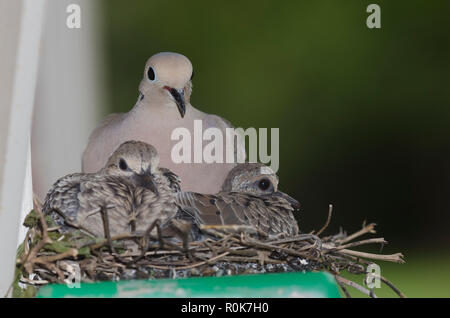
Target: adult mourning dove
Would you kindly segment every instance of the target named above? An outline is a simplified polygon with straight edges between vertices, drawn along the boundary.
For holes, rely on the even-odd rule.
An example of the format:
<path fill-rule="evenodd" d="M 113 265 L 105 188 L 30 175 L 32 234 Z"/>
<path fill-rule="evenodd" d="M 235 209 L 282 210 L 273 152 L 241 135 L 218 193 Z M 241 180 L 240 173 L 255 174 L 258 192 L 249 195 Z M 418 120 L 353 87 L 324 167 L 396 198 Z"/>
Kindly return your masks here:
<path fill-rule="evenodd" d="M 235 165 L 230 163 L 194 163 L 194 120 L 202 120 L 202 129 L 217 128 L 223 133 L 223 162 L 226 162 L 226 128 L 232 128 L 230 123 L 218 116 L 207 114 L 198 110 L 189 103 L 192 90 L 192 82 L 193 68 L 190 60 L 181 54 L 164 52 L 152 56 L 146 63 L 144 71 L 144 77 L 139 86 L 139 96 L 136 104 L 129 113 L 112 114 L 107 117 L 99 127 L 95 129 L 91 135 L 82 160 L 83 172 L 94 172 L 104 165 L 109 155 L 118 145 L 127 140 L 138 140 L 151 144 L 158 150 L 162 166 L 171 170 L 180 177 L 182 190 L 204 193 L 214 193 L 218 192 L 228 173 Z M 171 156 L 172 147 L 180 141 L 170 139 L 175 128 L 187 128 L 190 133 L 191 157 L 190 163 L 174 163 Z M 241 138 L 236 137 L 234 158 L 245 158 L 245 146 Z M 201 141 L 203 147 L 212 141 Z"/>
<path fill-rule="evenodd" d="M 176 201 L 182 211 L 176 216 L 183 219 L 191 219 L 197 226 L 204 225 L 250 225 L 270 236 L 282 234 L 289 236 L 298 234 L 299 228 L 292 212 L 300 209 L 300 203 L 283 192 L 278 191 L 278 177 L 269 167 L 258 163 L 244 163 L 236 166 L 228 175 L 219 193 L 211 195 L 188 192 L 179 192 Z M 202 238 L 198 232 L 193 231 L 194 239 Z"/>
<path fill-rule="evenodd" d="M 155 148 L 142 142 L 128 141 L 119 146 L 109 158 L 105 166 L 99 171 L 95 173 L 77 173 L 68 175 L 59 179 L 53 186 L 47 194 L 43 208 L 44 214 L 50 214 L 64 232 L 74 227 L 79 228 L 97 237 L 105 237 L 128 233 L 143 233 L 158 219 L 163 227 L 175 215 L 178 208 L 175 204 L 174 193 L 180 189 L 177 179 L 172 177 L 165 169 L 158 168 L 159 157 Z"/>

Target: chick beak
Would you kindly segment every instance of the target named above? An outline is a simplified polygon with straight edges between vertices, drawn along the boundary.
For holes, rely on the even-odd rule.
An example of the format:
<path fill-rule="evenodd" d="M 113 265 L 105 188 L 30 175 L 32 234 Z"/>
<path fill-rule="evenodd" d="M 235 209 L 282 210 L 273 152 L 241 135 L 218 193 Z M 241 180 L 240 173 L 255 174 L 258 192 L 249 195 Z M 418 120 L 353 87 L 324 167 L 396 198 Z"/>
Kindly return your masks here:
<path fill-rule="evenodd" d="M 138 174 L 134 175 L 134 179 L 136 185 L 150 190 L 151 191 L 156 195 L 160 194 L 159 193 L 156 185 L 151 175 L 147 173 L 143 173 L 145 174 Z"/>
<path fill-rule="evenodd" d="M 295 211 L 299 211 L 301 207 L 301 204 L 296 200 L 290 196 L 282 192 L 278 191 L 273 194 L 275 195 L 284 198 L 285 200 L 289 202 L 289 203 Z"/>
<path fill-rule="evenodd" d="M 180 89 L 178 91 L 177 89 L 166 86 L 164 86 L 164 89 L 168 90 L 174 99 L 175 102 L 181 115 L 181 117 L 184 117 L 186 110 L 185 100 L 184 95 L 184 89 Z"/>

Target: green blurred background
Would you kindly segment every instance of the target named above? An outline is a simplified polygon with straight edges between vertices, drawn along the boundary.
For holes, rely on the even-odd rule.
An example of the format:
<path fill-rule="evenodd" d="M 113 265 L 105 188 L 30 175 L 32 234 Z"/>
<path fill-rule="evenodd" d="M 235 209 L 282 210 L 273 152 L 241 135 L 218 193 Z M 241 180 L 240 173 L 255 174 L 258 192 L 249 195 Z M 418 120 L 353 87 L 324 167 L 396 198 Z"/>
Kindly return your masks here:
<path fill-rule="evenodd" d="M 299 220 L 303 232 L 320 228 L 325 221 L 329 202 L 334 205 L 334 214 L 328 233 L 338 232 L 340 225 L 349 232 L 359 229 L 363 220 L 379 223 L 378 233 L 390 242 L 382 252 L 403 252 L 407 261 L 406 265 L 382 264 L 382 273 L 401 288 L 409 296 L 450 296 L 449 198 L 450 190 L 450 1 L 376 1 L 381 7 L 381 29 L 368 29 L 366 25 L 366 8 L 372 1 L 175 1 L 141 1 L 102 0 L 103 23 L 110 108 L 107 112 L 128 111 L 135 103 L 145 61 L 153 54 L 162 51 L 176 51 L 190 58 L 195 68 L 194 91 L 190 102 L 200 110 L 225 117 L 237 127 L 280 127 L 280 188 L 304 204 Z M 385 296 L 394 295 L 384 288 L 378 294 Z"/>

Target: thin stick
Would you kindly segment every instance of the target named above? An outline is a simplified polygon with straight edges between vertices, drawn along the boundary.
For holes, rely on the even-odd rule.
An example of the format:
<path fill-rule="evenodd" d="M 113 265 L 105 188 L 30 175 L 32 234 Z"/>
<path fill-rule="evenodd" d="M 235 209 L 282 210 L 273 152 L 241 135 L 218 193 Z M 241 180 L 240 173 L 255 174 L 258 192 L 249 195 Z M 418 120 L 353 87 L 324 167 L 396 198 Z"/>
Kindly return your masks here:
<path fill-rule="evenodd" d="M 110 228 L 108 214 L 107 210 L 103 205 L 100 209 L 104 229 L 104 233 L 108 243 L 111 253 L 115 253 L 115 252 L 111 238 Z"/>
<path fill-rule="evenodd" d="M 232 256 L 228 256 L 223 258 L 223 261 L 228 262 L 250 263 L 255 263 L 259 261 L 261 259 L 258 257 L 253 257 L 247 258 L 249 257 Z M 275 260 L 268 258 L 264 260 L 265 263 L 276 264 L 284 264 L 284 262 L 283 261 Z"/>
<path fill-rule="evenodd" d="M 316 234 L 318 236 L 327 228 L 331 220 L 333 208 L 333 205 L 331 204 L 329 204 L 329 208 L 328 215 L 326 222 L 324 225 Z"/>
<path fill-rule="evenodd" d="M 18 261 L 18 263 L 22 264 L 25 262 L 26 258 L 28 255 L 30 247 L 29 241 L 32 234 L 32 230 L 34 231 L 34 229 L 30 229 L 29 229 L 26 234 L 23 244 L 24 249 L 23 253 Z"/>
<path fill-rule="evenodd" d="M 384 277 L 380 275 L 373 275 L 376 277 L 380 278 L 382 282 L 386 284 L 388 286 L 401 298 L 406 298 L 406 294 L 405 296 L 397 287 Z"/>
<path fill-rule="evenodd" d="M 37 210 L 42 211 L 43 204 L 40 201 L 35 193 L 33 193 L 33 201 L 34 209 Z"/>
<path fill-rule="evenodd" d="M 245 233 L 258 234 L 264 237 L 267 237 L 267 234 L 258 229 L 253 226 L 245 225 L 238 225 L 240 224 L 234 225 L 203 225 L 203 224 L 199 226 L 201 230 L 221 230 L 225 232 L 229 232 L 240 233 L 244 232 Z"/>
<path fill-rule="evenodd" d="M 360 230 L 349 236 L 348 236 L 340 241 L 341 244 L 348 242 L 354 239 L 367 233 L 371 233 L 373 234 L 377 232 L 373 228 L 377 225 L 374 223 L 372 223 L 366 226 L 363 225 L 363 228 Z"/>
<path fill-rule="evenodd" d="M 272 244 L 267 244 L 260 242 L 252 240 L 243 240 L 242 243 L 249 246 L 254 246 L 259 247 L 270 250 L 272 251 L 277 250 L 283 251 L 291 255 L 302 257 L 306 257 L 305 253 L 299 253 L 294 250 L 278 246 L 270 245 Z"/>
<path fill-rule="evenodd" d="M 34 262 L 43 264 L 44 263 L 51 263 L 58 260 L 64 259 L 68 257 L 72 257 L 73 258 L 77 257 L 78 253 L 78 250 L 74 248 L 71 248 L 66 251 L 62 253 L 54 255 L 48 256 L 43 256 L 35 258 Z"/>
<path fill-rule="evenodd" d="M 335 274 L 334 276 L 336 281 L 339 286 L 344 293 L 347 299 L 348 298 L 352 298 L 350 294 L 345 286 L 336 276 Z"/>
<path fill-rule="evenodd" d="M 331 249 L 335 251 L 358 246 L 363 245 L 376 243 L 377 244 L 387 244 L 388 242 L 383 239 L 385 238 L 371 238 L 373 239 L 368 239 L 355 242 L 330 248 Z M 324 243 L 324 247 L 327 247 L 326 243 L 325 245 Z"/>
<path fill-rule="evenodd" d="M 32 285 L 45 285 L 49 283 L 49 281 L 47 280 L 32 280 L 25 277 L 23 277 L 19 280 L 23 283 L 26 283 Z"/>
<path fill-rule="evenodd" d="M 229 252 L 226 252 L 211 258 L 208 260 L 199 262 L 191 265 L 176 267 L 176 268 L 168 266 L 160 266 L 149 264 L 148 265 L 148 266 L 153 267 L 157 269 L 170 270 L 170 269 L 179 270 L 189 269 L 200 266 L 206 264 L 210 264 L 214 262 L 218 259 L 223 257 L 229 254 Z"/>
<path fill-rule="evenodd" d="M 55 207 L 52 207 L 52 212 L 56 212 L 57 214 L 63 218 L 65 224 L 76 229 L 82 230 L 83 231 L 87 234 L 93 237 L 96 237 L 96 235 L 90 231 L 79 224 L 76 224 L 71 221 L 61 210 Z"/>
<path fill-rule="evenodd" d="M 157 231 L 158 239 L 160 246 L 160 248 L 163 248 L 164 244 L 162 237 L 160 226 L 160 222 L 158 218 L 152 222 L 152 223 L 146 230 L 143 237 L 143 243 L 144 245 L 141 252 L 141 255 L 139 256 L 135 259 L 129 262 L 128 264 L 135 263 L 141 259 L 145 257 L 146 252 L 148 251 L 149 245 L 149 237 L 152 230 L 156 227 Z"/>
<path fill-rule="evenodd" d="M 113 241 L 117 241 L 122 240 L 131 239 L 135 238 L 140 237 L 133 234 L 123 233 L 125 234 L 121 234 L 111 237 L 112 242 Z M 93 250 L 97 249 L 103 246 L 108 243 L 108 240 L 106 239 L 98 243 L 92 243 L 84 245 L 89 247 Z"/>
<path fill-rule="evenodd" d="M 385 255 L 369 253 L 357 251 L 350 250 L 346 249 L 343 249 L 338 252 L 342 253 L 359 257 L 374 259 L 393 262 L 398 263 L 406 263 L 403 259 L 403 255 L 401 253 L 397 253 L 389 255 Z"/>
<path fill-rule="evenodd" d="M 267 243 L 276 244 L 286 243 L 290 243 L 294 242 L 310 240 L 313 241 L 320 240 L 320 239 L 317 235 L 311 234 L 301 234 L 296 236 L 287 238 L 285 239 L 277 240 L 271 241 L 273 240 L 268 240 Z"/>
<path fill-rule="evenodd" d="M 374 293 L 360 285 L 352 281 L 346 279 L 338 275 L 335 275 L 336 280 L 337 280 L 344 284 L 348 286 L 350 286 L 356 289 L 370 297 L 377 298 L 377 297 Z"/>
<path fill-rule="evenodd" d="M 39 251 L 46 245 L 44 244 L 50 243 L 52 242 L 50 238 L 48 236 L 47 228 L 47 224 L 44 216 L 40 210 L 36 208 L 36 212 L 38 215 L 40 220 L 42 231 L 42 240 L 37 243 L 30 251 L 24 261 L 23 265 L 26 270 L 30 275 L 33 271 L 33 263 L 34 259 Z"/>

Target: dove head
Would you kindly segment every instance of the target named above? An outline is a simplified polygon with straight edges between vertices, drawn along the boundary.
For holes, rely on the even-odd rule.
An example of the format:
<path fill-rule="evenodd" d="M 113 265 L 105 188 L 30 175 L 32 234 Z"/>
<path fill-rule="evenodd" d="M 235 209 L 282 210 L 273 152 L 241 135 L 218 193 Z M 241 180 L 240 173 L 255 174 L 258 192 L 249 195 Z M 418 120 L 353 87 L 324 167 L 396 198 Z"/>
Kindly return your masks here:
<path fill-rule="evenodd" d="M 228 174 L 222 186 L 222 191 L 227 192 L 237 192 L 246 193 L 259 196 L 271 195 L 281 197 L 288 201 L 289 203 L 294 209 L 299 210 L 300 206 L 299 202 L 288 195 L 278 190 L 278 185 L 279 179 L 275 172 L 269 167 L 260 163 L 242 163 L 235 166 Z"/>
<path fill-rule="evenodd" d="M 229 192 L 243 192 L 258 195 L 271 194 L 277 191 L 278 187 L 278 178 L 271 168 L 259 163 L 242 163 L 233 168 L 228 174 L 222 186 L 222 191 Z"/>
<path fill-rule="evenodd" d="M 192 90 L 193 67 L 189 59 L 183 55 L 177 53 L 167 52 L 163 52 L 154 55 L 147 60 L 144 71 L 144 76 L 139 86 L 140 98 L 156 101 L 155 104 L 166 106 L 172 106 L 177 107 L 181 117 L 185 117 L 186 107 L 189 103 Z"/>
<path fill-rule="evenodd" d="M 157 171 L 159 162 L 159 156 L 156 149 L 151 145 L 138 141 L 126 141 L 117 148 L 109 158 L 106 165 L 102 170 L 103 173 L 110 175 L 123 177 L 127 179 L 134 185 L 144 187 L 156 192 L 157 192 L 156 186 L 153 180 L 153 174 Z"/>

